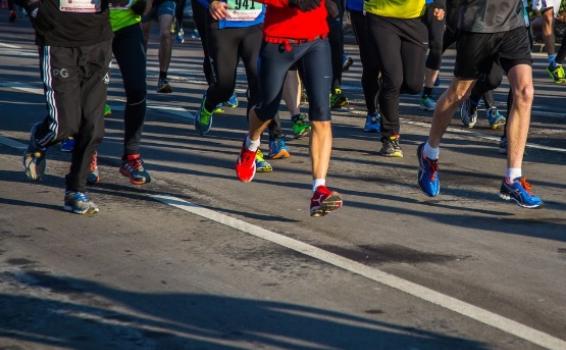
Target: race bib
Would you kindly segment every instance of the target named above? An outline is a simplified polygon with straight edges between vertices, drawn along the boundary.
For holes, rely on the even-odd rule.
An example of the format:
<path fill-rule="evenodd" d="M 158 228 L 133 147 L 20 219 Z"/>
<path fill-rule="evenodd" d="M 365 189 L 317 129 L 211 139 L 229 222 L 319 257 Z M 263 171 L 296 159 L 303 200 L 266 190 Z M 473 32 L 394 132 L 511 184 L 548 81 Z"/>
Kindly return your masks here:
<path fill-rule="evenodd" d="M 253 0 L 227 0 L 228 8 L 228 17 L 224 20 L 229 21 L 254 21 L 261 13 L 263 9 L 263 4 L 256 2 Z"/>
<path fill-rule="evenodd" d="M 101 0 L 60 0 L 60 4 L 59 7 L 60 11 L 64 12 L 81 13 L 95 13 L 101 11 Z"/>

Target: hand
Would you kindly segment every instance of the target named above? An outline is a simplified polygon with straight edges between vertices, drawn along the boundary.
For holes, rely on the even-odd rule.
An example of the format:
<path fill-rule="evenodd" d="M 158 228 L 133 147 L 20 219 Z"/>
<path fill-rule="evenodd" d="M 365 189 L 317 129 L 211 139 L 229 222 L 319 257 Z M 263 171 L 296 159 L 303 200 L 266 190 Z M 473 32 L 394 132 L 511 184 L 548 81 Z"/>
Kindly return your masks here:
<path fill-rule="evenodd" d="M 445 16 L 445 10 L 440 8 L 435 8 L 433 12 L 433 16 L 437 19 L 436 20 L 440 21 L 444 20 Z"/>
<path fill-rule="evenodd" d="M 289 0 L 289 6 L 292 7 L 297 7 L 302 11 L 309 11 L 316 8 L 320 5 L 320 0 Z"/>
<path fill-rule="evenodd" d="M 209 4 L 209 12 L 213 19 L 218 20 L 224 19 L 229 16 L 228 15 L 228 7 L 227 3 L 221 1 L 215 0 Z"/>

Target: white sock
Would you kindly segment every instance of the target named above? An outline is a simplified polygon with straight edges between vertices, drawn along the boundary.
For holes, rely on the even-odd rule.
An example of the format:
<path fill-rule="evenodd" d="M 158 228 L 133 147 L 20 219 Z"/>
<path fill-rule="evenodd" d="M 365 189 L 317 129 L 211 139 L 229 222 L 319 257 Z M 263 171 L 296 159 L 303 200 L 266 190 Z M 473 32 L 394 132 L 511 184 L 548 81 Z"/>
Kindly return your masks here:
<path fill-rule="evenodd" d="M 522 169 L 520 168 L 507 168 L 507 169 L 505 174 L 506 180 L 508 183 L 512 183 L 516 178 L 520 178 L 522 175 Z"/>
<path fill-rule="evenodd" d="M 257 151 L 258 148 L 259 150 L 260 144 L 260 139 L 256 140 L 251 140 L 249 136 L 247 136 L 245 142 L 245 147 L 249 150 L 253 152 Z"/>
<path fill-rule="evenodd" d="M 312 181 L 312 190 L 314 193 L 319 186 L 324 186 L 326 182 L 325 179 L 316 179 Z"/>
<path fill-rule="evenodd" d="M 431 147 L 427 140 L 423 148 L 423 154 L 425 158 L 427 158 L 431 160 L 436 160 L 439 158 L 439 154 L 440 150 L 439 147 L 433 148 L 435 147 Z"/>

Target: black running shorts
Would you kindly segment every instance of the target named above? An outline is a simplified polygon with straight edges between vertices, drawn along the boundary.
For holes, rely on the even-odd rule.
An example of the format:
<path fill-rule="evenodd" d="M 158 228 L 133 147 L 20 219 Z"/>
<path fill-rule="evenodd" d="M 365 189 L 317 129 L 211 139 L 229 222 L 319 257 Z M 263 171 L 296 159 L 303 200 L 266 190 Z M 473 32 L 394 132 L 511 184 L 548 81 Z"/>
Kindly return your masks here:
<path fill-rule="evenodd" d="M 469 80 L 479 79 L 483 75 L 489 73 L 494 62 L 498 62 L 506 73 L 513 67 L 520 64 L 525 64 L 532 65 L 529 35 L 526 27 L 520 27 L 510 31 L 498 33 L 478 33 L 464 32 L 460 33 L 457 44 L 457 54 L 454 74 L 457 78 Z"/>

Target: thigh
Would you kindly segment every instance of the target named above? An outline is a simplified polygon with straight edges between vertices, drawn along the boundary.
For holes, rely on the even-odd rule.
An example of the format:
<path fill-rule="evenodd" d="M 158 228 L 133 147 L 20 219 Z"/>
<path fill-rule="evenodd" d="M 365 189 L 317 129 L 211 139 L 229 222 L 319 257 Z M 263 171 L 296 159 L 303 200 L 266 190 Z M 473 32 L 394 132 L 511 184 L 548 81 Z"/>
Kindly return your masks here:
<path fill-rule="evenodd" d="M 216 27 L 208 28 L 208 44 L 210 57 L 214 70 L 216 83 L 221 82 L 233 81 L 235 78 L 236 70 L 239 58 L 238 55 L 239 46 L 241 39 L 239 34 L 240 28 L 219 29 Z"/>
<path fill-rule="evenodd" d="M 425 72 L 426 50 L 422 45 L 418 45 L 411 41 L 403 41 L 401 46 L 402 64 L 404 82 L 404 86 L 408 93 L 414 94 L 419 93 L 423 85 Z"/>
<path fill-rule="evenodd" d="M 260 53 L 258 62 L 259 72 L 259 84 L 260 88 L 259 95 L 259 105 L 256 111 L 259 118 L 263 120 L 273 119 L 278 111 L 281 99 L 283 86 L 288 70 L 295 64 L 296 60 L 292 52 L 286 51 L 281 45 L 269 43 L 263 43 Z M 325 91 L 327 95 L 329 90 Z"/>
<path fill-rule="evenodd" d="M 262 43 L 263 35 L 261 26 L 254 26 L 247 29 L 243 40 L 240 44 L 240 56 L 242 59 L 246 70 L 246 74 L 250 91 L 250 95 L 253 105 L 257 100 L 257 95 L 259 87 L 258 66 L 258 59 Z"/>
<path fill-rule="evenodd" d="M 376 48 L 377 57 L 379 61 L 384 84 L 384 88 L 391 87 L 400 87 L 403 81 L 402 57 L 401 52 L 401 38 L 399 33 L 394 26 L 377 16 L 369 14 L 366 16 L 368 23 L 368 29 L 370 37 Z"/>
<path fill-rule="evenodd" d="M 328 40 L 320 39 L 308 44 L 311 45 L 301 58 L 301 63 L 304 75 L 304 83 L 309 99 L 309 118 L 314 121 L 327 121 L 331 119 L 329 104 L 329 97 L 328 93 L 331 87 L 332 67 L 330 52 L 330 45 Z"/>
<path fill-rule="evenodd" d="M 133 89 L 146 91 L 146 56 L 143 44 L 143 35 L 139 25 L 132 25 L 116 32 L 113 41 L 113 52 L 120 69 L 124 83 L 126 93 Z"/>

